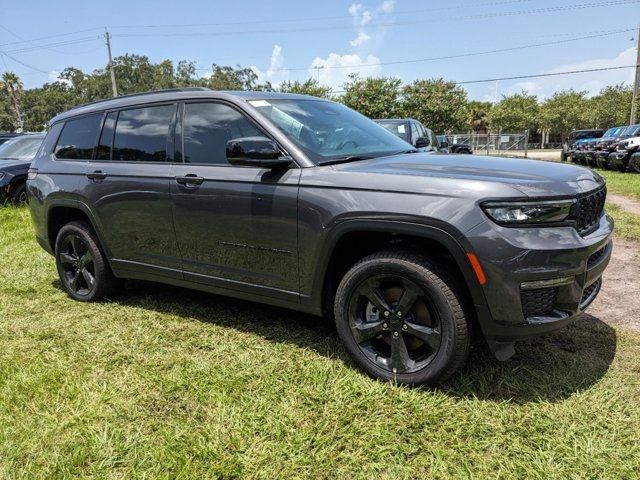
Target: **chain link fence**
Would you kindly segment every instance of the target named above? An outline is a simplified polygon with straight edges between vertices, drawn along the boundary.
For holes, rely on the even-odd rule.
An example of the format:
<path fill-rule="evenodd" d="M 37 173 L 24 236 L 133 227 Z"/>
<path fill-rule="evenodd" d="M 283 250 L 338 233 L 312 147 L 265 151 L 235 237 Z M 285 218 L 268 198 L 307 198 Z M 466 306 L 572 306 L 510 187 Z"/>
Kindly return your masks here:
<path fill-rule="evenodd" d="M 529 136 L 527 131 L 520 133 L 490 133 L 486 134 L 474 133 L 446 134 L 446 138 L 451 145 L 459 144 L 465 144 L 470 146 L 475 154 L 483 154 L 490 155 L 503 153 L 507 153 L 515 151 L 524 152 L 525 156 L 529 147 Z"/>

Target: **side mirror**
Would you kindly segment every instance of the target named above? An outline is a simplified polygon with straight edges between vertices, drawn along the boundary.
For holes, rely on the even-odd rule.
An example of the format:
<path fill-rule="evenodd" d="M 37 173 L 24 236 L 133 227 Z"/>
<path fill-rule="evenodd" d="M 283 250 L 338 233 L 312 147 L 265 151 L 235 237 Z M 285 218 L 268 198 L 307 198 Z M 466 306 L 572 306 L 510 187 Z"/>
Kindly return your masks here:
<path fill-rule="evenodd" d="M 430 146 L 431 143 L 429 138 L 427 137 L 420 137 L 416 140 L 415 145 L 415 147 L 420 148 L 424 148 Z"/>
<path fill-rule="evenodd" d="M 288 167 L 291 163 L 291 158 L 283 157 L 276 143 L 265 137 L 243 137 L 228 141 L 226 145 L 226 156 L 229 163 L 236 166 L 249 166 L 272 169 Z"/>

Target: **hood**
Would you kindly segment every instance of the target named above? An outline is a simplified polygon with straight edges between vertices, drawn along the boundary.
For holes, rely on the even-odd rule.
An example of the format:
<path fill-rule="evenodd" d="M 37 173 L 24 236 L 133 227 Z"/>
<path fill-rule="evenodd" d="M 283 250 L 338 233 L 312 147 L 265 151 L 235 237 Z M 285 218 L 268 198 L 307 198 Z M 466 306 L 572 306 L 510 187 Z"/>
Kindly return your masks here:
<path fill-rule="evenodd" d="M 28 159 L 27 161 L 14 158 L 0 158 L 0 171 L 14 171 L 23 169 L 27 171 L 31 163 Z"/>
<path fill-rule="evenodd" d="M 572 165 L 526 159 L 468 155 L 424 154 L 419 153 L 392 156 L 321 167 L 305 169 L 301 185 L 310 185 L 424 194 L 428 195 L 461 197 L 473 199 L 571 196 L 593 190 L 605 183 L 601 176 L 588 169 Z"/>

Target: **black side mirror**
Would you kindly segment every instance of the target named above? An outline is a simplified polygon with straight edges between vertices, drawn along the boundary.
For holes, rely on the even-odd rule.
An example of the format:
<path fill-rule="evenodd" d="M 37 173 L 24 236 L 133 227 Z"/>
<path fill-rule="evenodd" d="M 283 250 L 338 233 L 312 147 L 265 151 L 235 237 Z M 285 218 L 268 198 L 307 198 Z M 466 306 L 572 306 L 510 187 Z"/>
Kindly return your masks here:
<path fill-rule="evenodd" d="M 287 168 L 291 163 L 291 159 L 287 157 L 282 157 L 281 152 L 276 143 L 265 137 L 243 137 L 228 141 L 226 145 L 226 156 L 229 163 L 236 166 L 249 166 L 272 169 L 281 168 Z"/>
<path fill-rule="evenodd" d="M 427 137 L 420 137 L 416 140 L 415 144 L 415 148 L 424 148 L 430 146 L 431 143 L 429 138 Z"/>

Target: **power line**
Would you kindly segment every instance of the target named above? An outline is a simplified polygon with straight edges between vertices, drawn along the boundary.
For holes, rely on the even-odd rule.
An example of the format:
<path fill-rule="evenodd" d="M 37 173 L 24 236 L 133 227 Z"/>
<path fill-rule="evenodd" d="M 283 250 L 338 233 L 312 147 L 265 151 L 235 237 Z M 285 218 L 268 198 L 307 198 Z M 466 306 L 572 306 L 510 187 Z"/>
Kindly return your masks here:
<path fill-rule="evenodd" d="M 22 61 L 16 58 L 10 54 L 1 50 L 0 51 L 0 55 L 6 56 L 7 57 L 17 63 L 35 71 L 46 74 L 49 74 L 49 72 L 33 66 Z"/>
<path fill-rule="evenodd" d="M 10 50 L 5 50 L 5 52 L 14 53 L 23 53 L 40 50 L 51 50 L 57 53 L 62 54 L 73 54 L 55 50 L 50 47 L 56 47 L 80 44 L 99 40 L 102 38 L 99 36 L 92 36 L 90 37 L 85 37 L 77 39 L 58 42 L 40 45 L 34 44 L 30 47 L 26 47 Z"/>
<path fill-rule="evenodd" d="M 102 30 L 104 27 L 94 27 L 87 29 L 79 30 L 72 32 L 62 33 L 34 38 L 0 44 L 0 47 L 21 44 L 26 43 L 30 43 L 36 41 L 67 36 L 75 35 L 91 31 Z"/>
<path fill-rule="evenodd" d="M 111 35 L 115 37 L 191 37 L 266 34 L 300 33 L 324 31 L 349 30 L 353 28 L 353 25 L 338 25 L 334 26 L 311 27 L 305 28 L 292 28 L 272 30 L 248 30 L 217 32 L 166 32 L 144 33 L 122 33 Z M 453 17 L 438 18 L 439 22 L 450 20 L 456 21 L 485 19 L 489 18 L 548 13 L 602 7 L 608 7 L 640 3 L 640 0 L 611 0 L 605 1 L 567 5 L 534 9 L 459 16 Z M 365 27 L 389 27 L 419 24 L 424 24 L 424 20 L 415 20 L 402 22 L 370 22 Z M 189 25 L 177 25 L 164 25 L 163 28 L 174 27 L 184 27 Z M 120 28 L 132 28 L 136 26 L 121 26 Z"/>
<path fill-rule="evenodd" d="M 564 44 L 587 39 L 597 38 L 620 34 L 636 30 L 632 28 L 611 31 L 599 34 L 583 36 L 575 38 L 552 41 L 504 48 L 441 56 L 416 59 L 401 60 L 384 62 L 348 65 L 325 65 L 324 68 L 329 69 L 346 69 L 374 67 L 393 65 L 419 63 L 452 59 L 506 52 L 515 51 L 532 48 Z M 275 72 L 286 71 L 306 71 L 311 67 L 282 68 L 268 69 Z M 198 68 L 198 71 L 211 70 L 207 68 Z M 261 70 L 267 70 L 267 68 L 261 68 Z"/>

